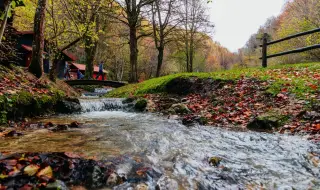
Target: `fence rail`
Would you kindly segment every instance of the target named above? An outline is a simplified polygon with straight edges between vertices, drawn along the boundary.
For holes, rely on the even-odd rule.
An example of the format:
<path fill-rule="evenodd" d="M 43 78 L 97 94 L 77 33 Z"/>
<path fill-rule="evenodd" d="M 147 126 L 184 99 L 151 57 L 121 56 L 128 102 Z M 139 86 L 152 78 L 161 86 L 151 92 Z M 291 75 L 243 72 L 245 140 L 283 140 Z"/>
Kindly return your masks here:
<path fill-rule="evenodd" d="M 301 48 L 296 49 L 282 52 L 270 55 L 267 55 L 267 52 L 268 46 L 279 43 L 285 41 L 295 38 L 320 32 L 320 28 L 315 29 L 311 30 L 304 32 L 303 32 L 288 36 L 284 38 L 269 42 L 268 41 L 268 34 L 266 33 L 264 33 L 262 40 L 262 45 L 259 46 L 262 47 L 262 57 L 260 58 L 262 61 L 262 65 L 263 67 L 267 67 L 267 59 L 295 53 L 299 53 L 312 50 L 315 49 L 320 49 L 320 44 L 318 44 Z"/>

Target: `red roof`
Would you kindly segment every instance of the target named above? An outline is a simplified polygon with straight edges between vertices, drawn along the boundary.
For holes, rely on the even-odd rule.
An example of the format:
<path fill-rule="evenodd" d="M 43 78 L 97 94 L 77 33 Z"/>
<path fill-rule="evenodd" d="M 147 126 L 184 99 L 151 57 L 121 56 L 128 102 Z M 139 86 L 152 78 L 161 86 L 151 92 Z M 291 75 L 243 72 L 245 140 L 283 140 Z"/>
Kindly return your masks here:
<path fill-rule="evenodd" d="M 81 71 L 85 71 L 86 69 L 86 65 L 82 64 L 74 63 L 70 63 Z M 99 67 L 98 66 L 94 66 L 94 72 L 98 73 L 99 71 Z M 105 70 L 103 70 L 104 73 L 109 73 Z"/>
<path fill-rule="evenodd" d="M 28 51 L 32 51 L 32 47 L 30 46 L 29 46 L 22 44 L 22 46 L 21 44 L 22 48 Z"/>
<path fill-rule="evenodd" d="M 32 31 L 17 31 L 18 34 L 23 34 L 21 35 L 28 34 L 34 34 L 34 32 Z"/>
<path fill-rule="evenodd" d="M 76 61 L 77 59 L 77 57 L 73 54 L 65 50 L 62 52 L 73 61 Z M 22 48 L 28 51 L 32 52 L 32 47 L 30 46 L 28 46 L 24 44 L 20 45 L 22 46 Z"/>
<path fill-rule="evenodd" d="M 78 59 L 77 56 L 76 56 L 73 54 L 65 50 L 63 51 L 62 52 L 73 61 L 76 61 Z M 17 31 L 18 34 L 23 35 L 32 34 L 33 36 L 34 32 L 32 31 Z M 32 51 L 32 47 L 31 50 L 27 49 L 24 47 L 23 48 L 29 51 Z M 23 45 L 25 46 L 27 45 Z"/>
<path fill-rule="evenodd" d="M 78 59 L 77 56 L 76 56 L 73 54 L 65 50 L 62 52 L 73 61 L 76 61 Z"/>
<path fill-rule="evenodd" d="M 22 46 L 22 48 L 28 51 L 32 52 L 33 48 L 30 46 L 28 46 L 24 44 L 20 45 Z M 44 54 L 47 54 L 47 52 L 44 52 Z"/>

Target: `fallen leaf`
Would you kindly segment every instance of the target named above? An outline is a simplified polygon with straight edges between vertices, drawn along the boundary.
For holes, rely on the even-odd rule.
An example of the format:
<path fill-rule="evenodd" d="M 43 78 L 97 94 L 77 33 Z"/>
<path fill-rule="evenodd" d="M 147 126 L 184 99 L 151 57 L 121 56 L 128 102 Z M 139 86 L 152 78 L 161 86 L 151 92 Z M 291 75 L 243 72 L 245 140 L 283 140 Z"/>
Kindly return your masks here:
<path fill-rule="evenodd" d="M 311 89 L 316 90 L 318 89 L 318 86 L 313 84 L 312 84 L 310 85 L 309 85 Z"/>
<path fill-rule="evenodd" d="M 17 160 L 13 159 L 9 160 L 5 160 L 4 163 L 7 165 L 13 166 L 17 165 Z"/>
<path fill-rule="evenodd" d="M 39 177 L 45 177 L 51 179 L 53 176 L 53 172 L 51 167 L 49 166 L 47 166 L 47 167 L 43 169 L 38 172 L 37 177 L 41 178 Z"/>
<path fill-rule="evenodd" d="M 34 189 L 34 187 L 28 184 L 25 185 L 18 190 L 30 190 Z"/>
<path fill-rule="evenodd" d="M 4 179 L 8 178 L 8 175 L 0 174 L 0 179 Z"/>
<path fill-rule="evenodd" d="M 67 157 L 72 158 L 80 158 L 82 157 L 77 154 L 70 152 L 66 152 L 64 153 Z"/>
<path fill-rule="evenodd" d="M 35 165 L 30 165 L 26 167 L 25 166 L 24 173 L 25 174 L 26 174 L 30 176 L 34 176 L 38 171 L 40 168 L 39 166 Z"/>
<path fill-rule="evenodd" d="M 315 128 L 315 130 L 320 131 L 320 124 L 317 124 Z"/>
<path fill-rule="evenodd" d="M 6 186 L 2 186 L 0 183 L 0 190 L 6 190 L 8 188 Z"/>
<path fill-rule="evenodd" d="M 18 167 L 13 167 L 13 171 L 9 172 L 8 176 L 9 175 L 10 176 L 14 176 L 19 173 L 22 172 L 16 168 Z"/>

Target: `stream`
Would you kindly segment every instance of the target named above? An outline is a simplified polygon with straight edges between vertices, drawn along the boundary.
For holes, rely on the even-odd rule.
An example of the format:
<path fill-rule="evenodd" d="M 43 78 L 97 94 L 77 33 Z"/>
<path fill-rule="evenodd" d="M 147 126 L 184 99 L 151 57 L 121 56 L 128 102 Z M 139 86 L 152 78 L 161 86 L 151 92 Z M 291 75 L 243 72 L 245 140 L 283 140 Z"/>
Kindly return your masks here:
<path fill-rule="evenodd" d="M 318 161 L 311 153 L 320 153 L 320 146 L 307 141 L 303 137 L 251 132 L 237 132 L 213 127 L 203 126 L 186 127 L 176 120 L 171 120 L 157 114 L 135 113 L 126 112 L 121 99 L 89 99 L 81 99 L 83 114 L 63 115 L 37 120 L 42 122 L 67 123 L 74 121 L 84 123 L 84 127 L 63 132 L 55 133 L 49 133 L 45 130 L 33 131 L 19 138 L 5 139 L 0 139 L 0 151 L 25 152 L 75 152 L 88 157 L 94 157 L 101 160 L 119 158 L 126 158 L 117 165 L 117 173 L 129 173 L 135 166 L 135 162 L 138 158 L 144 162 L 146 166 L 151 167 L 154 172 L 148 176 L 147 183 L 150 189 L 155 189 L 156 184 L 162 184 L 163 189 L 204 189 L 259 189 L 263 187 L 267 189 L 320 189 L 320 173 Z M 213 156 L 222 158 L 220 167 L 209 166 L 208 159 Z M 127 189 L 131 184 L 124 184 L 116 189 Z"/>

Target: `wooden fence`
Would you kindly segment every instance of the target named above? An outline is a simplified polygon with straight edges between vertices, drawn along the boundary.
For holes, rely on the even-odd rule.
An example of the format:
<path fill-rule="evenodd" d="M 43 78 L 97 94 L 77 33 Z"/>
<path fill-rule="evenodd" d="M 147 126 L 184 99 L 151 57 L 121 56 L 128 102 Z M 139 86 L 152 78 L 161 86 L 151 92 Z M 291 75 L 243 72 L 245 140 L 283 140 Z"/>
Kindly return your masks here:
<path fill-rule="evenodd" d="M 263 67 L 267 67 L 267 59 L 295 53 L 299 53 L 312 50 L 314 49 L 318 49 L 320 48 L 320 44 L 313 45 L 288 51 L 286 51 L 270 55 L 267 54 L 267 52 L 268 46 L 282 42 L 288 40 L 299 37 L 320 32 L 320 28 L 318 28 L 316 29 L 288 36 L 284 38 L 277 40 L 269 42 L 268 41 L 268 34 L 266 33 L 265 32 L 262 38 L 262 45 L 259 47 L 262 47 L 262 57 L 260 58 L 262 61 L 262 65 Z"/>

